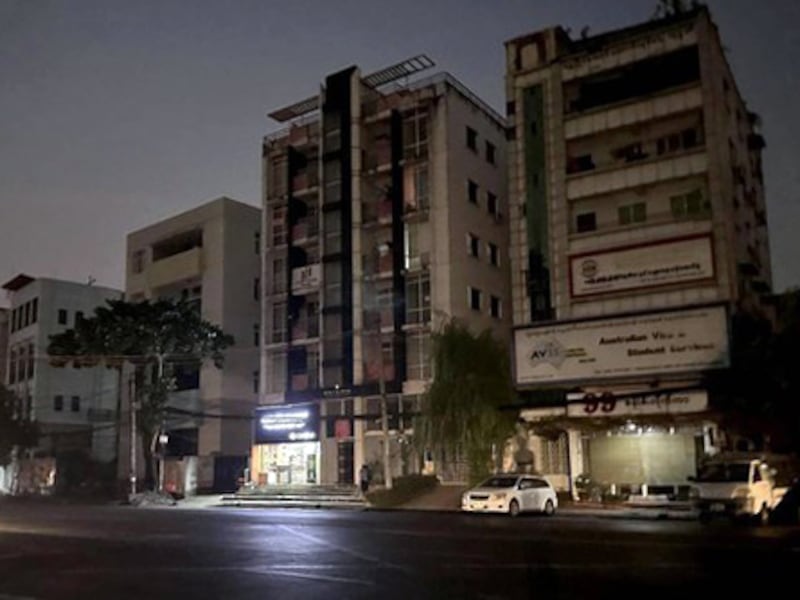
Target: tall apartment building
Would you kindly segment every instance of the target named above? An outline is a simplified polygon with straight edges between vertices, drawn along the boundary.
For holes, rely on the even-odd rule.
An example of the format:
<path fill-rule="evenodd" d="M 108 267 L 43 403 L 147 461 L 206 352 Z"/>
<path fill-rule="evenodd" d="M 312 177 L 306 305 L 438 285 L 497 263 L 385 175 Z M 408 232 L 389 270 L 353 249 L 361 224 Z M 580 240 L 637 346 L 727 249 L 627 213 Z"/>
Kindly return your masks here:
<path fill-rule="evenodd" d="M 223 197 L 129 234 L 127 240 L 126 298 L 131 301 L 162 298 L 183 299 L 195 303 L 203 319 L 216 325 L 235 338 L 235 345 L 226 351 L 223 369 L 208 365 L 175 364 L 174 368 L 176 389 L 171 395 L 170 406 L 191 414 L 184 417 L 172 415 L 166 424 L 168 437 L 167 454 L 174 462 L 182 459 L 182 469 L 170 470 L 169 477 L 181 476 L 183 481 L 167 482 L 189 492 L 199 489 L 233 490 L 245 466 L 250 449 L 252 413 L 258 399 L 261 223 L 261 209 Z M 122 448 L 129 448 L 128 427 L 123 426 Z M 128 463 L 126 458 L 120 465 L 120 473 L 128 473 Z"/>
<path fill-rule="evenodd" d="M 0 380 L 5 386 L 6 378 L 8 344 L 8 340 L 10 325 L 9 321 L 10 317 L 10 311 L 4 308 L 0 308 Z"/>
<path fill-rule="evenodd" d="M 5 384 L 19 399 L 21 412 L 38 423 L 40 432 L 39 450 L 52 455 L 67 451 L 84 451 L 96 461 L 109 462 L 115 458 L 115 441 L 119 391 L 119 377 L 117 371 L 103 366 L 75 368 L 71 366 L 59 367 L 50 364 L 47 354 L 49 337 L 74 327 L 82 318 L 91 316 L 96 308 L 104 305 L 107 300 L 121 298 L 119 290 L 88 284 L 45 278 L 34 278 L 21 273 L 3 285 L 10 300 L 9 334 L 7 340 L 7 364 Z"/>
<path fill-rule="evenodd" d="M 356 66 L 327 76 L 319 95 L 271 113 L 272 119 L 289 124 L 288 128 L 266 137 L 263 149 L 264 205 L 262 395 L 264 406 L 258 413 L 252 457 L 252 480 L 257 483 L 354 483 L 359 466 L 369 463 L 376 474 L 382 473 L 381 386 L 389 397 L 391 467 L 395 475 L 418 469 L 408 442 L 412 417 L 431 376 L 430 333 L 448 317 L 458 317 L 478 331 L 491 327 L 498 336 L 509 339 L 510 308 L 508 279 L 504 120 L 450 75 L 444 73 L 400 86 L 397 82 L 433 65 L 426 56 L 420 56 L 364 77 Z"/>
<path fill-rule="evenodd" d="M 566 417 L 565 433 L 556 442 L 538 441 L 539 467 L 566 488 L 570 475 L 590 472 L 596 479 L 621 485 L 676 483 L 694 473 L 696 459 L 718 446 L 703 373 L 728 366 L 729 317 L 741 311 L 759 311 L 772 285 L 761 157 L 764 141 L 758 130 L 759 119 L 742 100 L 710 13 L 705 8 L 577 40 L 557 26 L 506 42 L 509 149 L 512 302 L 515 331 L 515 377 L 519 390 L 560 390 L 562 399 L 553 406 L 523 413 L 535 423 Z M 588 423 L 601 429 L 600 435 L 588 433 Z"/>

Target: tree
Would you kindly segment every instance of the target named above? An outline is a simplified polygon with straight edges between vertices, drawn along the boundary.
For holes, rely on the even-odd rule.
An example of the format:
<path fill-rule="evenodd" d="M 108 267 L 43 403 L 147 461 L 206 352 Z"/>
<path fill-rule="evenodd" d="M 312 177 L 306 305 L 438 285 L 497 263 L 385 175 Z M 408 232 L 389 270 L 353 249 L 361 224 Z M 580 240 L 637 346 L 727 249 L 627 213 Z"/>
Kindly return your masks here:
<path fill-rule="evenodd" d="M 235 341 L 218 327 L 204 320 L 193 305 L 183 300 L 160 299 L 156 301 L 130 302 L 119 300 L 108 300 L 107 305 L 95 308 L 94 316 L 77 322 L 76 327 L 51 337 L 48 352 L 51 357 L 51 363 L 62 366 L 71 362 L 80 366 L 93 366 L 102 363 L 109 367 L 121 368 L 124 363 L 134 365 L 135 397 L 137 424 L 145 457 L 146 484 L 152 487 L 157 469 L 155 457 L 159 436 L 168 411 L 169 392 L 174 388 L 174 367 L 181 364 L 197 364 L 209 358 L 219 369 L 223 362 L 225 350 Z"/>
<path fill-rule="evenodd" d="M 414 423 L 416 443 L 439 454 L 443 453 L 450 457 L 462 456 L 466 459 L 471 480 L 476 480 L 491 470 L 493 457 L 501 453 L 506 442 L 514 433 L 516 414 L 512 411 L 501 412 L 500 408 L 514 402 L 515 395 L 510 375 L 510 363 L 507 349 L 487 330 L 476 336 L 463 324 L 455 320 L 451 320 L 432 336 L 433 382 L 424 399 L 421 414 Z"/>
<path fill-rule="evenodd" d="M 5 466 L 10 462 L 13 450 L 17 448 L 30 448 L 36 445 L 38 437 L 38 431 L 36 425 L 27 418 L 21 416 L 23 412 L 21 399 L 17 397 L 0 383 L 0 466 Z"/>

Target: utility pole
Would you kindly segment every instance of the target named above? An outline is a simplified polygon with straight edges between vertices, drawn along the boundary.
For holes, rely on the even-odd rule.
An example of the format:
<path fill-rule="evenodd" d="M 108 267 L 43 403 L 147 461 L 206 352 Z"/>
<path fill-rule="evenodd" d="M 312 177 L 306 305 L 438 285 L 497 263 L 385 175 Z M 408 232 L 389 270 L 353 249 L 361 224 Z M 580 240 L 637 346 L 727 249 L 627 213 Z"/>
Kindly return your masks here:
<path fill-rule="evenodd" d="M 129 382 L 130 425 L 130 494 L 135 496 L 137 488 L 137 479 L 136 434 L 137 425 L 136 420 L 137 404 L 135 394 L 135 373 L 130 375 Z"/>

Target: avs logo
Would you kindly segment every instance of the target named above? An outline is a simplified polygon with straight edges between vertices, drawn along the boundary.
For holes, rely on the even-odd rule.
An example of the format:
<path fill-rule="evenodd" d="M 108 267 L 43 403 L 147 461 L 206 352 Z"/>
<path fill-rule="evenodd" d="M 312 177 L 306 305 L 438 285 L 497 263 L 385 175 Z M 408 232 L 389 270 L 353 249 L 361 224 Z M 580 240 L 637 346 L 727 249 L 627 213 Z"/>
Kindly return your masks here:
<path fill-rule="evenodd" d="M 581 262 L 581 273 L 585 279 L 592 279 L 597 275 L 598 269 L 598 265 L 596 261 L 591 259 L 588 259 Z"/>
<path fill-rule="evenodd" d="M 542 364 L 549 364 L 559 369 L 566 357 L 566 352 L 563 346 L 555 339 L 538 342 L 534 345 L 529 355 L 530 364 L 535 367 Z"/>

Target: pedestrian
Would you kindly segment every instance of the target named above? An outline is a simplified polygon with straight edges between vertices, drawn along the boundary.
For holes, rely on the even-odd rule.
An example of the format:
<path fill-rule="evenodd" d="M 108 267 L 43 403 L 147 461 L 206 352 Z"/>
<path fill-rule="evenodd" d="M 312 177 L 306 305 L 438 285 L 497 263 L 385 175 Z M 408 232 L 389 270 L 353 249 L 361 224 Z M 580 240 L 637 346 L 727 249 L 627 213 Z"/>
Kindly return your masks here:
<path fill-rule="evenodd" d="M 370 471 L 368 466 L 365 463 L 361 468 L 359 473 L 360 487 L 362 494 L 366 494 L 369 488 L 370 480 Z"/>

